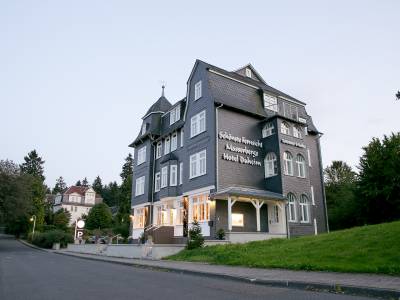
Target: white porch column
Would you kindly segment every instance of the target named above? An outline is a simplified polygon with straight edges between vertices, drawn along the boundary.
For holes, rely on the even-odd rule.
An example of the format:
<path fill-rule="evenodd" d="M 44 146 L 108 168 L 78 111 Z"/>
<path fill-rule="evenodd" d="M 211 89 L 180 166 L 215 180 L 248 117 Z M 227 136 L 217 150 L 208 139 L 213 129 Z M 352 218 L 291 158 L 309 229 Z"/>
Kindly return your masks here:
<path fill-rule="evenodd" d="M 228 197 L 228 231 L 232 231 L 232 207 L 236 201 L 237 200 L 233 200 L 233 202 L 230 195 Z"/>
<path fill-rule="evenodd" d="M 264 202 L 264 201 L 255 200 L 251 200 L 251 202 L 256 209 L 256 216 L 257 228 L 257 232 L 260 232 L 261 228 L 260 227 L 260 208 L 263 206 Z"/>

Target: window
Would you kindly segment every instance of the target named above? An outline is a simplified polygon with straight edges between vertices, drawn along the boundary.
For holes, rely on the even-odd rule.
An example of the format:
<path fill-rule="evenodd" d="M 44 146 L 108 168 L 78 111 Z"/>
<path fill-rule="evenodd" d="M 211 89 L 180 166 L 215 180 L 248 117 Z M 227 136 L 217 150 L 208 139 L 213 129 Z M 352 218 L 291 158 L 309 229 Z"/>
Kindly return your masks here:
<path fill-rule="evenodd" d="M 180 162 L 179 173 L 179 184 L 182 185 L 183 181 L 183 162 Z"/>
<path fill-rule="evenodd" d="M 160 191 L 161 183 L 160 171 L 159 173 L 158 171 L 155 175 L 155 192 L 156 192 Z"/>
<path fill-rule="evenodd" d="M 302 194 L 304 195 L 301 195 L 299 204 L 300 208 L 300 221 L 303 223 L 309 223 L 309 201 L 306 195 Z"/>
<path fill-rule="evenodd" d="M 243 214 L 236 213 L 232 213 L 232 226 L 243 227 L 244 225 L 244 221 Z"/>
<path fill-rule="evenodd" d="M 245 72 L 247 77 L 251 78 L 252 77 L 252 73 L 251 69 L 247 68 L 246 68 Z"/>
<path fill-rule="evenodd" d="M 308 163 L 309 167 L 313 166 L 311 164 L 311 160 L 310 149 L 307 149 Z"/>
<path fill-rule="evenodd" d="M 175 107 L 175 108 L 170 111 L 170 125 L 171 125 L 180 120 L 180 104 Z"/>
<path fill-rule="evenodd" d="M 176 203 L 177 216 L 175 225 L 181 225 L 183 224 L 185 211 L 184 210 L 184 205 L 183 200 L 178 200 Z"/>
<path fill-rule="evenodd" d="M 264 127 L 262 131 L 262 137 L 264 138 L 270 136 L 274 134 L 274 125 L 271 123 L 267 123 Z"/>
<path fill-rule="evenodd" d="M 145 222 L 145 208 L 137 208 L 136 210 L 135 208 L 134 219 L 134 228 L 144 228 Z"/>
<path fill-rule="evenodd" d="M 205 131 L 206 119 L 205 110 L 195 115 L 191 118 L 191 137 L 193 137 Z"/>
<path fill-rule="evenodd" d="M 282 103 L 283 109 L 283 115 L 288 118 L 295 119 L 293 120 L 298 120 L 298 107 L 295 105 L 290 104 L 285 102 Z"/>
<path fill-rule="evenodd" d="M 291 153 L 287 151 L 283 153 L 284 163 L 284 173 L 285 175 L 289 175 L 293 176 L 293 157 Z"/>
<path fill-rule="evenodd" d="M 208 195 L 204 194 L 203 195 L 195 196 L 192 199 L 192 214 L 193 220 L 196 220 L 200 222 L 207 221 L 209 220 L 210 214 L 210 207 L 208 199 Z"/>
<path fill-rule="evenodd" d="M 156 206 L 155 209 L 156 215 L 157 225 L 162 225 L 166 223 L 166 211 L 164 210 L 162 205 L 158 205 L 160 206 Z"/>
<path fill-rule="evenodd" d="M 165 137 L 164 146 L 164 155 L 168 154 L 170 151 L 170 139 L 169 135 L 166 139 Z"/>
<path fill-rule="evenodd" d="M 283 134 L 290 135 L 290 129 L 289 125 L 285 122 L 282 122 L 281 125 L 281 133 Z"/>
<path fill-rule="evenodd" d="M 172 135 L 171 144 L 171 152 L 177 149 L 177 133 L 175 133 Z"/>
<path fill-rule="evenodd" d="M 300 127 L 296 126 L 294 126 L 293 129 L 293 136 L 297 138 L 300 138 L 301 140 L 302 136 L 302 129 Z"/>
<path fill-rule="evenodd" d="M 197 100 L 202 97 L 202 81 L 200 81 L 195 84 L 195 93 L 194 100 Z"/>
<path fill-rule="evenodd" d="M 142 125 L 141 131 L 141 135 L 144 135 L 146 131 L 146 127 L 148 127 L 146 125 L 148 124 L 144 123 Z"/>
<path fill-rule="evenodd" d="M 265 176 L 266 178 L 277 175 L 278 171 L 277 160 L 276 154 L 272 152 L 271 152 L 267 154 L 264 161 L 265 172 Z"/>
<path fill-rule="evenodd" d="M 296 209 L 296 198 L 293 193 L 289 193 L 287 196 L 288 200 L 289 219 L 290 222 L 296 222 L 297 218 Z"/>
<path fill-rule="evenodd" d="M 146 146 L 143 147 L 138 150 L 138 152 L 137 157 L 138 155 L 137 161 L 137 165 L 139 165 L 145 162 L 146 160 Z"/>
<path fill-rule="evenodd" d="M 296 162 L 297 166 L 298 177 L 305 178 L 305 161 L 304 157 L 300 154 L 298 154 L 296 158 Z"/>
<path fill-rule="evenodd" d="M 264 95 L 264 105 L 265 109 L 270 110 L 276 112 L 278 112 L 278 108 L 277 97 L 271 95 L 265 94 Z"/>
<path fill-rule="evenodd" d="M 206 150 L 204 150 L 190 156 L 190 178 L 194 178 L 206 174 Z"/>
<path fill-rule="evenodd" d="M 170 186 L 176 186 L 177 184 L 177 165 L 171 165 L 170 168 Z"/>
<path fill-rule="evenodd" d="M 157 159 L 161 157 L 162 149 L 162 142 L 158 142 L 156 148 L 156 159 Z"/>
<path fill-rule="evenodd" d="M 140 177 L 136 179 L 136 183 L 135 196 L 138 196 L 144 194 L 145 178 L 145 176 L 141 176 L 143 177 Z"/>
<path fill-rule="evenodd" d="M 161 169 L 161 188 L 165 188 L 167 186 L 168 182 L 168 167 L 166 166 Z"/>
<path fill-rule="evenodd" d="M 184 145 L 184 131 L 185 130 L 181 129 L 180 136 L 180 146 L 183 147 Z"/>
<path fill-rule="evenodd" d="M 278 223 L 279 223 L 279 209 L 278 205 L 273 205 L 272 208 L 271 223 L 275 224 Z"/>

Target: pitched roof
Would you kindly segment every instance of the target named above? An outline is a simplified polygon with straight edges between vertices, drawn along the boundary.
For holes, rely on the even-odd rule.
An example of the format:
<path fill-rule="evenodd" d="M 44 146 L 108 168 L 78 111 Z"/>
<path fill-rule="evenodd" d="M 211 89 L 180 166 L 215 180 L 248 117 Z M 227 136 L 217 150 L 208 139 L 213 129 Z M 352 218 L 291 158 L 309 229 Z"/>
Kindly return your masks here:
<path fill-rule="evenodd" d="M 277 200 L 281 200 L 283 201 L 287 199 L 281 194 L 269 191 L 251 188 L 250 187 L 238 186 L 229 186 L 210 195 L 211 199 L 218 197 L 219 200 L 222 197 L 234 196 L 243 197 L 250 197 L 254 198 L 272 200 L 270 199 Z"/>
<path fill-rule="evenodd" d="M 168 111 L 172 106 L 172 105 L 167 99 L 165 96 L 161 96 L 149 109 L 143 118 L 143 119 L 151 113 L 157 112 L 161 112 L 164 113 Z"/>
<path fill-rule="evenodd" d="M 77 193 L 83 196 L 85 195 L 85 192 L 91 187 L 83 186 L 70 186 L 64 193 L 64 194 L 68 194 Z"/>

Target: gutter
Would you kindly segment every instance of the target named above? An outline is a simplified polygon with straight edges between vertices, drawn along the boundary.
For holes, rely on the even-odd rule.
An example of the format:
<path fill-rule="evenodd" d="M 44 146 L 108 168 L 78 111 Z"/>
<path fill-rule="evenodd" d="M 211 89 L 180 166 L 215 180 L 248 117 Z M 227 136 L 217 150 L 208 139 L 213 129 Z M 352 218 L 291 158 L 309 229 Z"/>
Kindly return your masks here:
<path fill-rule="evenodd" d="M 329 233 L 330 232 L 329 228 L 328 217 L 327 207 L 326 200 L 326 195 L 324 182 L 323 169 L 322 159 L 320 143 L 320 138 L 321 138 L 323 134 L 321 133 L 319 133 L 317 139 L 318 157 L 320 165 L 320 174 L 322 189 L 323 199 L 324 211 L 326 223 L 327 232 Z"/>
<path fill-rule="evenodd" d="M 221 104 L 215 108 L 216 113 L 215 115 L 216 135 L 216 154 L 216 191 L 220 190 L 219 189 L 219 186 L 218 171 L 219 170 L 218 165 L 218 150 L 219 152 L 218 143 L 218 128 L 219 130 L 218 123 L 218 109 L 223 107 L 223 104 Z"/>

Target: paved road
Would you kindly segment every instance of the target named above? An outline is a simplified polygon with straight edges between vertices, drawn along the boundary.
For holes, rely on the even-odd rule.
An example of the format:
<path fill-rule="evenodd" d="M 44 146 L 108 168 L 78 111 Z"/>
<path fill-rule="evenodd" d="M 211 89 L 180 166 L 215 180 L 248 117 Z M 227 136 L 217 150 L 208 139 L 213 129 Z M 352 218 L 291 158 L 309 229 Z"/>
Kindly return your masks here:
<path fill-rule="evenodd" d="M 122 299 L 188 299 L 192 300 L 199 299 L 289 299 L 331 299 L 344 300 L 371 299 L 366 298 L 296 290 L 291 289 L 268 287 L 220 279 L 136 268 L 129 266 L 86 260 L 45 252 L 28 247 L 15 240 L 0 235 L 0 300 L 17 299 L 38 299 L 42 300 L 51 299 L 109 299 L 113 300 Z"/>

